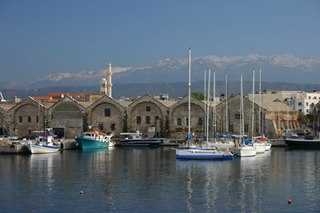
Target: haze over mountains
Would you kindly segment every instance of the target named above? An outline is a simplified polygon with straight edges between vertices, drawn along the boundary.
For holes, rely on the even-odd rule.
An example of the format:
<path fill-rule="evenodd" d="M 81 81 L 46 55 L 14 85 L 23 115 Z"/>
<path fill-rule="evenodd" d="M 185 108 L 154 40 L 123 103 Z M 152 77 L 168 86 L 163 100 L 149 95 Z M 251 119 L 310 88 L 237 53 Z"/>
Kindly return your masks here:
<path fill-rule="evenodd" d="M 259 69 L 262 69 L 263 89 L 271 89 L 270 85 L 277 87 L 272 89 L 279 89 L 279 87 L 285 90 L 303 90 L 308 87 L 311 90 L 320 90 L 320 60 L 311 58 L 307 59 L 302 59 L 292 55 L 264 56 L 253 54 L 246 56 L 229 57 L 227 56 L 222 57 L 213 55 L 192 58 L 192 78 L 193 86 L 196 90 L 201 91 L 203 87 L 204 69 L 216 70 L 217 91 L 220 84 L 224 88 L 225 75 L 228 74 L 229 87 L 234 87 L 236 93 L 240 76 L 242 72 L 245 81 L 252 81 L 252 70 L 256 69 L 256 81 L 259 81 Z M 134 89 L 136 93 L 140 92 L 139 95 L 155 92 L 175 94 L 180 96 L 185 94 L 187 85 L 184 83 L 188 81 L 188 62 L 187 58 L 180 59 L 176 58 L 169 58 L 158 61 L 158 63 L 144 67 L 117 67 L 113 64 L 112 71 L 113 93 L 116 94 L 122 89 L 128 93 L 132 93 Z M 63 72 L 53 73 L 30 82 L 1 82 L 0 90 L 9 89 L 29 91 L 39 91 L 51 87 L 51 90 L 65 89 L 74 90 L 81 92 L 92 91 L 98 92 L 98 86 L 101 78 L 106 77 L 107 71 L 107 63 L 106 68 L 102 70 L 94 71 L 82 71 L 78 73 Z M 139 91 L 139 88 L 142 83 L 141 89 L 146 91 Z M 131 97 L 128 94 L 123 96 Z M 221 87 L 220 91 L 225 91 Z"/>

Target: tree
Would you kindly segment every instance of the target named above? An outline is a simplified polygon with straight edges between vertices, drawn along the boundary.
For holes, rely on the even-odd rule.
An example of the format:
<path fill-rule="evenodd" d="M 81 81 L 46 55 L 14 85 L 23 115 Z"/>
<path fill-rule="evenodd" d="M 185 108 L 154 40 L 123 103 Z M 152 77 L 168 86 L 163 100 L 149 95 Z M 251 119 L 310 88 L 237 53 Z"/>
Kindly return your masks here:
<path fill-rule="evenodd" d="M 193 92 L 192 91 L 191 96 L 196 99 L 202 101 L 200 100 L 204 100 L 204 94 L 199 92 Z"/>

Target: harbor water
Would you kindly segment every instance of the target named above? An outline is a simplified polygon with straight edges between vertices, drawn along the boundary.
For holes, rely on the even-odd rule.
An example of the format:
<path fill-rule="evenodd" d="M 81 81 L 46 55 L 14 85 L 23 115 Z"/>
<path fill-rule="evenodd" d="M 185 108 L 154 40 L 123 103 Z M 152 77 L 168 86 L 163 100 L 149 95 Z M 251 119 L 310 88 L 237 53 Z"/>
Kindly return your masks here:
<path fill-rule="evenodd" d="M 274 148 L 269 152 L 249 158 L 237 158 L 233 160 L 221 161 L 175 160 L 175 151 L 168 147 L 163 147 L 151 149 L 147 148 L 115 148 L 107 150 L 86 151 L 70 150 L 52 154 L 16 155 L 0 155 L 0 212 L 145 212 L 273 212 L 320 212 L 320 151 L 308 150 L 289 150 L 285 148 Z"/>

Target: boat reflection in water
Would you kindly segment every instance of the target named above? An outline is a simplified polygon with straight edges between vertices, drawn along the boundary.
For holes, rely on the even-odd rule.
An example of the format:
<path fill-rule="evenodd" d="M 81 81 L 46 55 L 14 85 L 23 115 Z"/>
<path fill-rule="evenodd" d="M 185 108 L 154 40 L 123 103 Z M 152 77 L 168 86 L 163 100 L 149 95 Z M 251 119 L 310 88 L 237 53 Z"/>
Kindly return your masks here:
<path fill-rule="evenodd" d="M 184 187 L 184 192 L 179 195 L 184 196 L 187 212 L 216 212 L 225 211 L 230 212 L 234 211 L 241 212 L 259 212 L 263 211 L 263 191 L 269 186 L 266 186 L 264 177 L 267 175 L 267 170 L 266 165 L 270 163 L 271 152 L 266 152 L 263 154 L 259 155 L 254 158 L 238 158 L 233 161 L 176 161 L 176 168 L 179 175 L 184 177 L 183 181 L 181 181 Z M 204 202 L 204 205 L 198 205 L 199 202 Z"/>

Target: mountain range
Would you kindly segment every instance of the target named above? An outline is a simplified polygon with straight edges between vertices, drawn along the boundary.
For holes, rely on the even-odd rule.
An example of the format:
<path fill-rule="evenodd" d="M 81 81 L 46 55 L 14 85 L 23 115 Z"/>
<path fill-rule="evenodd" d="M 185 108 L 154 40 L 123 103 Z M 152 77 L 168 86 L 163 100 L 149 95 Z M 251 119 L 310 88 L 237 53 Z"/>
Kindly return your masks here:
<path fill-rule="evenodd" d="M 204 71 L 209 69 L 214 70 L 216 74 L 217 90 L 223 93 L 224 81 L 226 75 L 228 76 L 229 88 L 234 88 L 234 94 L 239 90 L 240 72 L 244 79 L 250 86 L 252 81 L 252 70 L 256 70 L 256 81 L 259 81 L 259 70 L 262 70 L 262 89 L 304 90 L 320 90 L 320 60 L 310 58 L 304 59 L 291 55 L 263 56 L 255 54 L 245 56 L 219 56 L 213 55 L 197 57 L 192 57 L 192 88 L 199 91 L 203 90 Z M 142 95 L 146 93 L 164 93 L 175 94 L 172 96 L 184 96 L 187 90 L 188 72 L 188 58 L 168 58 L 159 61 L 153 65 L 142 67 L 112 67 L 112 73 L 113 93 L 120 97 L 123 96 L 129 97 L 134 94 Z M 106 77 L 107 73 L 107 69 L 93 71 L 82 71 L 78 73 L 63 72 L 53 73 L 30 82 L 0 82 L 0 88 L 3 93 L 7 92 L 12 93 L 20 91 L 24 91 L 29 94 L 36 94 L 50 91 L 61 92 L 99 92 L 98 86 L 101 78 Z M 122 88 L 126 93 L 122 94 Z"/>

